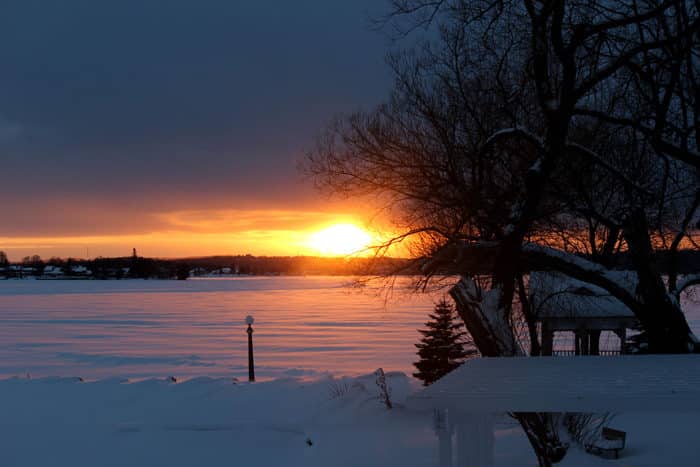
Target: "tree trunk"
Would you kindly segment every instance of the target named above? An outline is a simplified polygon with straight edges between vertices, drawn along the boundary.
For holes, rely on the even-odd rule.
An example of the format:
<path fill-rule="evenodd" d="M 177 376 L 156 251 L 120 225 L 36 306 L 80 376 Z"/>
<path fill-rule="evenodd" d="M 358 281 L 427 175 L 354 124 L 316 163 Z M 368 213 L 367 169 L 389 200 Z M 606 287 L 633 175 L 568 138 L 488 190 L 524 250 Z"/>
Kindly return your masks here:
<path fill-rule="evenodd" d="M 638 283 L 637 294 L 645 305 L 635 312 L 648 336 L 648 352 L 653 353 L 686 353 L 694 351 L 695 344 L 692 339 L 692 334 L 679 303 L 667 290 L 655 260 L 649 234 L 646 216 L 641 208 L 631 214 L 626 224 L 624 234 L 628 244 L 633 266 L 638 276 Z"/>
<path fill-rule="evenodd" d="M 522 274 L 518 274 L 518 290 L 523 316 L 527 324 L 530 342 L 530 356 L 537 356 L 541 355 L 541 345 L 538 334 L 536 318 L 533 312 L 524 282 Z"/>
<path fill-rule="evenodd" d="M 458 312 L 481 354 L 488 357 L 513 357 L 524 356 L 524 352 L 518 343 L 511 326 L 500 305 L 501 291 L 497 288 L 485 292 L 480 289 L 471 278 L 462 277 L 458 283 L 449 291 L 455 301 Z M 552 415 L 547 413 L 515 413 L 514 416 L 521 425 L 527 436 L 538 460 L 540 467 L 552 467 L 552 456 L 555 449 L 559 449 L 559 454 L 563 457 L 563 446 L 559 440 L 558 434 L 550 422 Z"/>
<path fill-rule="evenodd" d="M 449 292 L 455 301 L 457 312 L 463 320 L 479 351 L 484 357 L 513 356 L 523 356 L 524 352 L 518 343 L 508 319 L 499 305 L 501 294 L 500 289 L 493 289 L 486 291 L 481 290 L 471 278 L 462 277 L 458 283 Z"/>
<path fill-rule="evenodd" d="M 519 412 L 512 415 L 518 420 L 524 431 L 535 453 L 540 467 L 552 467 L 552 446 L 561 446 L 557 434 L 551 428 L 551 424 L 548 419 L 553 415 L 546 413 L 525 413 Z"/>

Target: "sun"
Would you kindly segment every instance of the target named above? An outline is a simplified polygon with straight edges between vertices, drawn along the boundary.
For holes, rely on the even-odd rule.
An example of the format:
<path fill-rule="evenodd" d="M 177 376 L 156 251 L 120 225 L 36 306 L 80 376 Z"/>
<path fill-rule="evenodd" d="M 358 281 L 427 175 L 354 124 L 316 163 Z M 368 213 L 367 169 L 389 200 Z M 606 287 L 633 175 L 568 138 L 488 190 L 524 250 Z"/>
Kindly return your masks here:
<path fill-rule="evenodd" d="M 348 255 L 361 252 L 370 246 L 372 238 L 368 232 L 357 226 L 352 224 L 335 224 L 311 235 L 308 242 L 310 247 L 318 251 L 321 255 L 334 256 Z"/>

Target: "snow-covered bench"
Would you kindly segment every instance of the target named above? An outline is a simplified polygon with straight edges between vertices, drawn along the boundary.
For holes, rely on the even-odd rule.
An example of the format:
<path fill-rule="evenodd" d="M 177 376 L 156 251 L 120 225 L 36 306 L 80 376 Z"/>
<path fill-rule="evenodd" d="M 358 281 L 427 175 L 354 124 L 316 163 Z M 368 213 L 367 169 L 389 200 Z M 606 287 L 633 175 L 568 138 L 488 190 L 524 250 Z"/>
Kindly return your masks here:
<path fill-rule="evenodd" d="M 602 438 L 585 446 L 587 452 L 600 455 L 610 453 L 614 453 L 616 460 L 619 456 L 619 451 L 625 448 L 626 436 L 626 432 L 607 427 L 603 427 L 602 432 Z"/>

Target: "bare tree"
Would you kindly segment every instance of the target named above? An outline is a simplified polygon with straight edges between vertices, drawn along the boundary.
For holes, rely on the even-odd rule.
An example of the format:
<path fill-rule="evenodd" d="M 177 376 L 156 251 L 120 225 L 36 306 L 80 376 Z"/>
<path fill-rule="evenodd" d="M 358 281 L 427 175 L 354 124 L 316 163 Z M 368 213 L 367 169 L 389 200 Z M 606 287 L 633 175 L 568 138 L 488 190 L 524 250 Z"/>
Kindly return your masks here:
<path fill-rule="evenodd" d="M 376 195 L 403 233 L 391 242 L 412 241 L 426 277 L 445 272 L 462 276 L 450 292 L 482 356 L 519 356 L 526 352 L 515 329 L 518 318 L 528 327 L 531 353 L 537 339 L 522 276 L 532 269 L 552 269 L 603 288 L 629 307 L 642 322 L 652 352 L 687 352 L 695 349 L 697 342 L 685 319 L 677 296 L 700 277 L 679 278 L 673 262 L 682 244 L 690 243 L 700 201 L 698 186 L 698 65 L 700 18 L 697 2 L 662 0 L 539 1 L 531 0 L 395 0 L 386 22 L 405 35 L 424 25 L 439 31 L 438 39 L 427 38 L 418 48 L 392 56 L 389 61 L 397 81 L 388 102 L 372 111 L 334 120 L 308 160 L 307 168 L 322 188 L 347 195 Z M 549 465 L 559 442 L 544 414 L 517 414 L 542 465 Z M 617 283 L 607 272 L 621 249 L 628 253 L 639 280 L 636 284 Z M 656 259 L 661 250 L 672 258 L 668 286 Z M 479 287 L 476 275 L 488 274 L 488 288 Z"/>

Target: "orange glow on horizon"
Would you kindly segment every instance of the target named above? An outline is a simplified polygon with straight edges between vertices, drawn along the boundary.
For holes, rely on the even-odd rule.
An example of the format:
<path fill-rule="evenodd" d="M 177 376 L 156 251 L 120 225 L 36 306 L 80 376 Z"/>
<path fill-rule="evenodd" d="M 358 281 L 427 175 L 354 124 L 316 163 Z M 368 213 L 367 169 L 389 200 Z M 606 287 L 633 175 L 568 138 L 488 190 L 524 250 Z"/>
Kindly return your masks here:
<path fill-rule="evenodd" d="M 45 259 L 55 256 L 65 258 L 70 257 L 84 259 L 88 258 L 130 256 L 134 247 L 141 257 L 177 258 L 220 255 L 291 256 L 341 256 L 354 255 L 367 256 L 373 252 L 367 248 L 378 243 L 379 236 L 359 227 L 362 223 L 357 215 L 318 211 L 272 210 L 197 210 L 193 211 L 175 211 L 158 214 L 153 225 L 143 226 L 150 231 L 107 234 L 82 234 L 55 235 L 48 231 L 46 235 L 0 236 L 0 250 L 5 251 L 12 261 L 20 261 L 24 256 L 38 255 Z"/>

